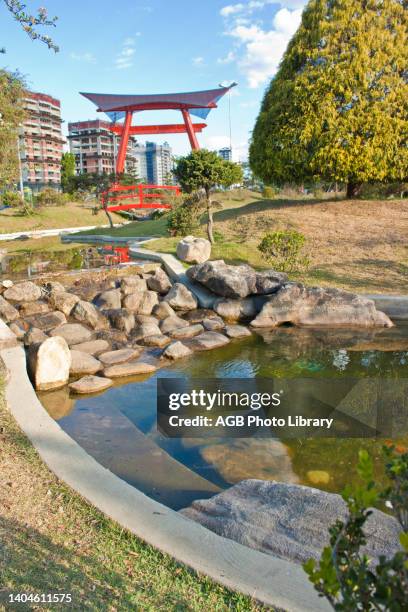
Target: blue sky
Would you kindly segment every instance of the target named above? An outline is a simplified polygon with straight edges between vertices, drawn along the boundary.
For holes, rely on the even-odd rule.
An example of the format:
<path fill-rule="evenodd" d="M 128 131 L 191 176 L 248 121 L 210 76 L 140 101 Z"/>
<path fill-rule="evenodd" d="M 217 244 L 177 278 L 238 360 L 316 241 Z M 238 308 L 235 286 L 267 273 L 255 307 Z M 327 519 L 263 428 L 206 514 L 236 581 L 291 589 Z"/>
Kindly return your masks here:
<path fill-rule="evenodd" d="M 249 0 L 245 2 L 231 2 L 220 0 L 56 0 L 26 0 L 27 8 L 33 11 L 44 5 L 50 15 L 58 15 L 57 27 L 47 31 L 61 48 L 56 55 L 40 42 L 30 40 L 0 2 L 0 45 L 6 48 L 7 54 L 0 57 L 1 64 L 24 74 L 31 89 L 48 93 L 61 99 L 65 133 L 67 122 L 99 117 L 91 103 L 79 95 L 79 91 L 114 93 L 162 93 L 176 91 L 191 91 L 216 87 L 219 83 L 235 81 L 239 83 L 231 95 L 233 148 L 235 160 L 246 159 L 248 140 L 256 118 L 265 88 L 273 75 L 289 40 L 299 24 L 304 0 Z M 200 144 L 211 149 L 229 145 L 228 104 L 225 97 L 207 119 L 208 127 L 199 137 Z M 171 111 L 158 111 L 136 115 L 133 120 L 142 123 L 180 122 L 179 112 Z M 187 153 L 189 149 L 187 135 L 167 136 L 177 155 Z"/>

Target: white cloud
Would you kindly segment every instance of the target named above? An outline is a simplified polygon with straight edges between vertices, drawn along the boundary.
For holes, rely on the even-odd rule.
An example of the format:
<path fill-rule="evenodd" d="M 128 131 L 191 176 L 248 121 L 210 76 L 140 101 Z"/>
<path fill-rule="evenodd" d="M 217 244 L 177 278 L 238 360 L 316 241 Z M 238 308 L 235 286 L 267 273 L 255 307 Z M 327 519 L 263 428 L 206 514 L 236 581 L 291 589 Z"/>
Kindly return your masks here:
<path fill-rule="evenodd" d="M 218 64 L 228 64 L 234 61 L 235 59 L 235 55 L 233 51 L 231 51 L 223 58 L 218 58 L 217 61 Z"/>
<path fill-rule="evenodd" d="M 89 63 L 96 63 L 96 59 L 94 55 L 91 53 L 87 52 L 83 53 L 79 53 L 71 52 L 70 55 L 71 59 L 78 61 Z"/>
<path fill-rule="evenodd" d="M 135 53 L 134 44 L 134 38 L 129 37 L 124 40 L 121 51 L 117 55 L 115 59 L 115 67 L 120 70 L 129 68 L 133 66 L 133 57 Z"/>
<path fill-rule="evenodd" d="M 269 5 L 276 5 L 282 8 L 294 9 L 303 8 L 306 3 L 306 0 L 252 0 L 245 3 L 239 3 L 227 5 L 220 10 L 220 15 L 226 18 L 239 15 L 240 14 L 249 14 L 257 10 L 262 9 Z"/>
<path fill-rule="evenodd" d="M 198 56 L 193 58 L 192 57 L 192 61 L 193 65 L 198 66 L 203 66 L 204 64 L 204 58 L 200 56 Z"/>
<path fill-rule="evenodd" d="M 276 72 L 280 61 L 290 39 L 297 29 L 301 20 L 302 8 L 290 9 L 283 6 L 275 15 L 272 22 L 272 29 L 268 29 L 263 26 L 254 24 L 248 25 L 234 24 L 227 33 L 236 40 L 238 46 L 243 48 L 243 54 L 239 60 L 238 65 L 247 78 L 249 87 L 254 88 L 261 86 Z M 291 0 L 285 4 L 295 4 L 295 0 Z M 258 4 L 264 0 L 257 0 Z"/>

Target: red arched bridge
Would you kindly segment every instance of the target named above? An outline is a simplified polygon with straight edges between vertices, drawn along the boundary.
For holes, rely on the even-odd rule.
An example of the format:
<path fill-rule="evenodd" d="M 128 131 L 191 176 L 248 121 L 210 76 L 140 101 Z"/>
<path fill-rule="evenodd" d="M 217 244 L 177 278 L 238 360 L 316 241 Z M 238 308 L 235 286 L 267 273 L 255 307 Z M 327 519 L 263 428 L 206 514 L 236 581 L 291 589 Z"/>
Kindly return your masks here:
<path fill-rule="evenodd" d="M 126 154 L 130 135 L 172 134 L 187 133 L 192 150 L 199 150 L 199 145 L 196 134 L 201 132 L 208 125 L 204 123 L 192 123 L 191 114 L 205 120 L 212 109 L 217 107 L 217 102 L 237 83 L 233 83 L 229 86 L 210 90 L 194 92 L 163 94 L 133 95 L 102 94 L 81 92 L 82 95 L 94 103 L 97 107 L 97 111 L 106 113 L 112 122 L 110 129 L 121 138 L 116 163 L 116 175 L 124 173 Z M 134 209 L 143 209 L 172 208 L 168 202 L 170 193 L 177 195 L 181 192 L 177 186 L 167 185 L 132 185 L 126 186 L 114 183 L 108 190 L 102 193 L 102 206 L 107 212 Z M 183 119 L 183 124 L 147 125 L 132 125 L 132 120 L 134 113 L 154 110 L 173 110 L 180 111 Z"/>

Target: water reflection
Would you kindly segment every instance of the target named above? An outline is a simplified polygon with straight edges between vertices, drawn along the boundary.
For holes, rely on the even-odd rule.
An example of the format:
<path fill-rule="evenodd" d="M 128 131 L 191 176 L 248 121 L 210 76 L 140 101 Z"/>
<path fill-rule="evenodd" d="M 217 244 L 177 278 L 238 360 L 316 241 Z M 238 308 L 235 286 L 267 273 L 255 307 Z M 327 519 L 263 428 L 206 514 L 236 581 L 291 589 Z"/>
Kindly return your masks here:
<path fill-rule="evenodd" d="M 408 325 L 385 330 L 331 330 L 287 327 L 260 331 L 247 339 L 234 341 L 222 349 L 195 354 L 192 359 L 177 363 L 144 380 L 112 388 L 100 397 L 76 400 L 72 410 L 64 397 L 65 408 L 58 409 L 58 400 L 45 399 L 44 403 L 62 426 L 104 465 L 153 497 L 176 508 L 182 507 L 191 496 L 205 497 L 244 478 L 260 478 L 302 483 L 337 492 L 355 478 L 354 471 L 358 450 L 365 447 L 373 454 L 377 479 L 383 478 L 381 467 L 382 440 L 364 439 L 294 439 L 290 440 L 254 439 L 167 439 L 156 431 L 156 377 L 212 378 L 241 378 L 268 377 L 291 378 L 311 377 L 319 380 L 313 401 L 343 402 L 344 409 L 359 407 L 359 416 L 369 424 L 371 416 L 364 413 L 364 396 L 371 392 L 364 387 L 364 380 L 350 388 L 347 378 L 401 379 L 401 399 L 388 403 L 389 412 L 402 425 L 395 429 L 399 444 L 408 445 L 408 436 L 399 433 L 406 420 L 405 383 L 402 379 L 407 378 L 408 342 Z M 334 377 L 342 379 L 336 387 L 337 398 L 329 380 Z"/>

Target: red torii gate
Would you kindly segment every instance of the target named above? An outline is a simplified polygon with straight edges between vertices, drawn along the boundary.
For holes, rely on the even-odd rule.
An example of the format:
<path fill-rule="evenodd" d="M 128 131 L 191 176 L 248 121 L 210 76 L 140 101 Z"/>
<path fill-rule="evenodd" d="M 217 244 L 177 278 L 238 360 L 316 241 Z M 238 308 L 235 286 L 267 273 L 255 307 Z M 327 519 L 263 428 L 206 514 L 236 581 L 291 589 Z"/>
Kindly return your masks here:
<path fill-rule="evenodd" d="M 201 132 L 207 125 L 203 123 L 192 123 L 191 114 L 206 119 L 211 110 L 217 107 L 217 102 L 237 83 L 233 83 L 228 87 L 221 87 L 216 89 L 194 92 L 165 94 L 131 95 L 101 94 L 79 92 L 85 97 L 94 103 L 97 107 L 97 111 L 106 113 L 112 122 L 110 130 L 120 137 L 120 142 L 116 165 L 116 174 L 122 174 L 124 170 L 128 143 L 130 135 L 166 134 L 175 133 L 187 133 L 192 150 L 200 149 L 196 134 Z M 144 193 L 142 189 L 169 189 L 179 192 L 178 188 L 173 186 L 158 186 L 152 185 L 123 187 L 116 184 L 103 194 L 103 202 L 105 210 L 112 210 L 113 206 L 107 206 L 108 202 L 115 203 L 114 210 L 134 208 L 170 208 L 160 202 L 145 202 L 144 198 L 158 198 L 158 194 Z M 133 113 L 150 110 L 177 110 L 181 112 L 184 124 L 148 125 L 132 126 Z M 138 189 L 139 199 L 139 204 L 117 204 L 118 199 L 135 198 L 135 189 Z M 112 192 L 121 192 L 121 195 L 110 195 Z M 124 120 L 122 124 L 118 124 L 122 119 Z"/>

